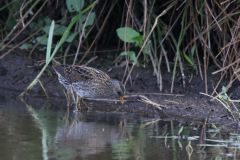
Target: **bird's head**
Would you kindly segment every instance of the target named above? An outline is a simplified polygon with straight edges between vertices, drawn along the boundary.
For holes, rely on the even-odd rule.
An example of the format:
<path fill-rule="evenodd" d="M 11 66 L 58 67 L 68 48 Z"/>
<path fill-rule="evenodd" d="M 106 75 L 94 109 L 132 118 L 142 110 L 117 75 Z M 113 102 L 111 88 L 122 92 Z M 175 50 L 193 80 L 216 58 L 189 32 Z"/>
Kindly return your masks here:
<path fill-rule="evenodd" d="M 114 95 L 115 98 L 116 96 L 116 98 L 121 100 L 122 104 L 123 102 L 125 90 L 125 87 L 124 86 L 121 82 L 116 80 L 112 80 L 111 83 L 112 83 L 112 87 Z"/>

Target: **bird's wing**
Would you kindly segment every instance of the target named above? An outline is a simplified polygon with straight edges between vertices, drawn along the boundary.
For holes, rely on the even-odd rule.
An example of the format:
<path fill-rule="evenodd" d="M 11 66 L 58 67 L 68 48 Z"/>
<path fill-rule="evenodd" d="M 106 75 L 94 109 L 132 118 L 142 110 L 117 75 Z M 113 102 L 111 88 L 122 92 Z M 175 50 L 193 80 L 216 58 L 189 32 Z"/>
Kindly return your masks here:
<path fill-rule="evenodd" d="M 107 80 L 111 78 L 108 75 L 101 71 L 90 67 L 80 66 L 74 66 L 70 65 L 72 66 L 65 66 L 64 69 L 64 77 L 69 80 L 69 81 L 73 83 L 73 82 L 84 81 L 88 81 L 93 79 L 98 80 Z"/>

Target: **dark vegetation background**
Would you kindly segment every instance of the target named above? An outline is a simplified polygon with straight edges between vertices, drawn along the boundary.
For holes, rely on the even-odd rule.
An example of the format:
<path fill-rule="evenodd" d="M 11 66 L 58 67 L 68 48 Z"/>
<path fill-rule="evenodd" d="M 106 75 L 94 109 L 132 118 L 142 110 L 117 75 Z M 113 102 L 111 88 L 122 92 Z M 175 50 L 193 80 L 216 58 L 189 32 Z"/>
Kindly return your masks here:
<path fill-rule="evenodd" d="M 142 85 L 142 89 L 150 89 L 148 85 L 152 85 L 152 91 L 164 91 L 165 88 L 169 92 L 178 92 L 178 89 L 174 90 L 175 85 L 183 87 L 181 92 L 187 91 L 186 87 L 190 84 L 192 79 L 198 79 L 194 85 L 198 91 L 202 91 L 213 95 L 217 91 L 221 90 L 222 85 L 226 85 L 227 91 L 233 84 L 238 84 L 239 79 L 238 75 L 239 53 L 239 1 L 199 0 L 194 1 L 190 0 L 183 1 L 177 0 L 99 0 L 93 8 L 85 13 L 85 18 L 93 12 L 96 16 L 91 17 L 93 22 L 84 26 L 86 20 L 80 18 L 78 22 L 72 27 L 70 35 L 75 33 L 72 39 L 63 43 L 55 57 L 60 63 L 73 64 L 89 64 L 107 72 L 115 65 L 113 77 L 123 81 L 124 84 L 129 85 L 129 91 L 136 91 L 130 87 L 135 83 L 147 83 L 148 87 Z M 18 90 L 22 90 L 29 85 L 39 72 L 45 63 L 47 40 L 44 36 L 48 37 L 49 27 L 53 19 L 58 27 L 54 30 L 59 32 L 53 36 L 53 47 L 58 43 L 62 35 L 74 16 L 95 1 L 73 0 L 65 0 L 27 1 L 23 0 L 11 1 L 0 0 L 0 31 L 1 36 L 0 51 L 0 73 L 1 87 Z M 128 27 L 133 29 L 144 37 L 140 46 L 135 46 L 135 43 L 127 43 L 121 40 L 117 34 L 116 30 L 123 27 Z M 43 85 L 50 84 L 52 74 L 54 74 L 52 69 L 48 68 L 41 77 L 43 81 Z M 134 81 L 138 74 L 135 72 L 148 72 L 147 78 L 143 76 L 140 82 Z M 73 10 L 69 10 L 68 3 L 71 3 L 70 6 Z M 147 45 L 143 45 L 144 41 L 149 42 Z M 42 88 L 38 85 L 38 91 Z M 133 65 L 136 60 L 138 63 Z M 226 79 L 227 77 L 227 81 L 221 82 Z M 133 66 L 133 73 L 131 69 Z"/>

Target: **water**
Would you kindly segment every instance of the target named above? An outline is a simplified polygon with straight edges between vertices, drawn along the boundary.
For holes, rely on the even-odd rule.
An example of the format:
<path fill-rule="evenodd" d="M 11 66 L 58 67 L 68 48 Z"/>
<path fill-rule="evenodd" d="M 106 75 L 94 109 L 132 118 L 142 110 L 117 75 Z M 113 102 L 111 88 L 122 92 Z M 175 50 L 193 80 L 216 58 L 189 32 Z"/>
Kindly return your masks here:
<path fill-rule="evenodd" d="M 210 127 L 203 125 L 199 125 L 185 126 L 181 134 L 185 135 L 190 138 L 179 139 L 177 136 L 180 129 L 183 125 L 178 122 L 144 118 L 143 116 L 120 112 L 102 112 L 94 111 L 78 114 L 65 110 L 65 104 L 62 106 L 51 106 L 44 102 L 41 108 L 38 103 L 32 105 L 22 102 L 17 98 L 0 95 L 0 159 L 4 160 L 15 159 L 25 160 L 42 159 L 61 159 L 66 160 L 79 159 L 95 159 L 99 160 L 120 159 L 144 159 L 149 160 L 162 159 L 166 160 L 178 159 L 182 160 L 187 159 L 240 159 L 239 151 L 238 134 L 229 136 L 226 132 L 219 132 Z"/>

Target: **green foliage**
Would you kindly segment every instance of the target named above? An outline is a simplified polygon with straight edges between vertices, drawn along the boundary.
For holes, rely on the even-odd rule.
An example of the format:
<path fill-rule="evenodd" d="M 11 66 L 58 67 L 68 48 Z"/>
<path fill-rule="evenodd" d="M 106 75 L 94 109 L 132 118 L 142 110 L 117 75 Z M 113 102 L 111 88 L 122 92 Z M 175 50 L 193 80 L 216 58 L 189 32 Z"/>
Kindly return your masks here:
<path fill-rule="evenodd" d="M 56 24 L 54 28 L 54 33 L 52 34 L 60 36 L 63 35 L 63 34 L 65 31 L 67 27 L 59 25 L 60 24 Z M 47 34 L 49 33 L 50 27 L 50 26 L 47 27 L 42 30 Z"/>
<path fill-rule="evenodd" d="M 73 32 L 75 33 L 70 33 L 67 39 L 66 38 L 66 42 L 67 42 L 71 43 L 78 34 L 78 32 Z"/>
<path fill-rule="evenodd" d="M 42 39 L 44 36 L 40 36 L 36 38 L 37 41 L 40 42 L 40 44 L 42 44 L 42 45 L 47 45 L 47 41 L 49 40 L 46 37 L 43 40 Z M 42 40 L 42 41 L 41 41 Z M 41 42 L 40 41 L 41 41 Z"/>
<path fill-rule="evenodd" d="M 83 0 L 66 0 L 66 4 L 69 11 L 70 12 L 78 12 L 83 8 L 84 4 L 85 1 Z M 80 7 L 82 8 L 79 8 Z"/>
<path fill-rule="evenodd" d="M 182 126 L 179 131 L 178 133 L 179 137 L 182 132 L 184 127 Z"/>
<path fill-rule="evenodd" d="M 46 68 L 45 73 L 46 71 L 48 75 L 51 76 L 52 76 L 52 73 L 48 70 Z"/>
<path fill-rule="evenodd" d="M 125 51 L 120 54 L 121 55 L 123 56 L 128 55 L 130 57 L 130 61 L 134 63 L 136 59 L 136 55 L 135 52 L 131 51 L 126 51 L 125 53 Z"/>
<path fill-rule="evenodd" d="M 194 66 L 194 62 L 184 53 L 183 54 L 184 56 L 187 61 L 193 66 Z"/>
<path fill-rule="evenodd" d="M 135 43 L 135 47 L 137 47 L 141 48 L 143 46 L 143 42 L 144 38 L 140 33 L 133 29 L 128 27 L 124 27 L 122 28 L 118 28 L 116 31 L 118 35 L 121 40 L 130 43 Z M 136 60 L 136 56 L 135 52 L 131 51 L 127 51 L 126 53 L 125 51 L 120 54 L 121 56 L 128 55 L 133 63 L 136 61 L 137 64 L 138 62 Z M 147 60 L 148 60 L 147 56 L 145 55 L 149 54 L 149 49 L 151 41 L 148 41 L 144 49 L 143 50 L 144 55 Z"/>
<path fill-rule="evenodd" d="M 95 13 L 93 11 L 89 16 L 88 21 L 86 23 L 86 27 L 89 26 L 93 25 L 93 24 L 95 17 Z M 85 16 L 84 14 L 83 16 Z M 85 21 L 85 20 L 84 19 L 84 21 Z M 83 25 L 82 26 L 83 28 Z"/>
<path fill-rule="evenodd" d="M 218 128 L 213 124 L 212 123 L 212 127 L 217 130 Z"/>
<path fill-rule="evenodd" d="M 123 41 L 131 43 L 134 43 L 138 41 L 136 37 L 140 36 L 140 34 L 138 32 L 131 28 L 127 27 L 125 27 L 117 29 L 117 33 L 120 39 Z M 141 42 L 143 40 L 142 38 Z"/>
<path fill-rule="evenodd" d="M 84 7 L 85 1 L 83 0 L 66 0 L 66 4 L 69 12 L 78 12 Z M 80 28 L 78 27 L 80 24 L 82 30 L 86 22 L 85 28 L 86 27 L 93 25 L 95 18 L 95 14 L 93 11 L 89 16 L 87 23 L 86 20 L 86 15 L 82 15 L 81 14 L 79 23 L 76 23 L 77 26 L 75 27 Z M 39 29 L 39 27 L 43 27 L 46 24 L 50 24 L 52 20 L 50 18 L 46 17 L 44 18 L 40 18 L 39 17 L 38 22 L 31 22 L 29 26 L 29 28 L 33 31 Z M 67 28 L 67 27 L 62 24 L 55 24 L 53 35 L 58 36 L 62 36 L 65 32 Z M 69 33 L 67 36 L 66 42 L 68 42 L 70 43 L 74 41 L 76 36 L 79 34 L 79 30 L 75 31 L 77 32 L 67 32 Z M 41 36 L 39 36 L 35 39 L 42 45 L 47 45 L 47 38 L 42 39 L 45 35 Z M 44 28 L 43 31 L 45 34 L 49 34 L 50 26 Z M 46 49 L 46 47 L 42 47 L 40 50 L 42 51 Z M 77 17 L 75 16 L 70 20 L 72 21 Z M 81 1 L 81 9 L 79 8 L 80 4 Z M 79 16 L 78 19 L 76 20 L 79 20 Z M 41 42 L 39 41 L 42 40 Z M 83 35 L 85 35 L 84 33 Z"/>
<path fill-rule="evenodd" d="M 52 21 L 49 33 L 47 48 L 46 59 L 46 63 L 45 65 L 37 76 L 31 83 L 24 92 L 19 95 L 22 96 L 25 92 L 29 90 L 35 85 L 42 74 L 49 64 L 50 62 L 53 58 L 60 47 L 65 41 L 67 39 L 69 32 L 80 16 L 90 9 L 90 8 L 94 6 L 97 1 L 97 0 L 96 1 L 92 3 L 92 4 L 77 15 L 72 21 L 69 25 L 66 30 L 63 34 L 62 37 L 59 42 L 56 46 L 51 56 L 50 51 L 51 53 L 52 40 L 54 33 L 53 34 L 54 24 L 55 24 L 54 21 Z"/>
<path fill-rule="evenodd" d="M 32 44 L 25 43 L 19 47 L 21 50 L 25 49 L 32 48 Z"/>
<path fill-rule="evenodd" d="M 195 68 L 196 68 L 196 66 L 193 60 L 193 58 L 195 51 L 195 46 L 194 44 L 191 50 L 191 56 L 190 57 L 186 55 L 188 54 L 184 53 L 183 52 L 184 57 L 190 64 L 192 66 Z"/>

